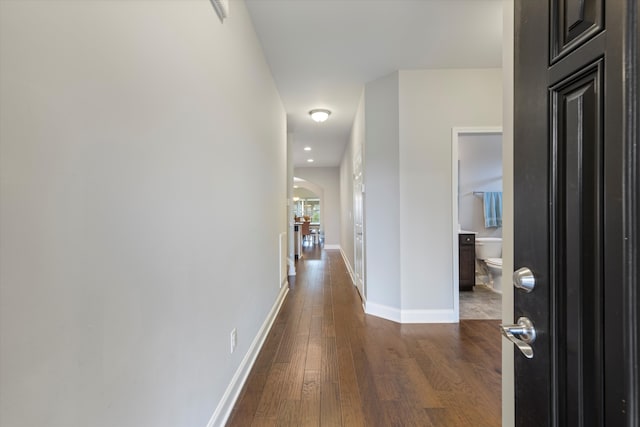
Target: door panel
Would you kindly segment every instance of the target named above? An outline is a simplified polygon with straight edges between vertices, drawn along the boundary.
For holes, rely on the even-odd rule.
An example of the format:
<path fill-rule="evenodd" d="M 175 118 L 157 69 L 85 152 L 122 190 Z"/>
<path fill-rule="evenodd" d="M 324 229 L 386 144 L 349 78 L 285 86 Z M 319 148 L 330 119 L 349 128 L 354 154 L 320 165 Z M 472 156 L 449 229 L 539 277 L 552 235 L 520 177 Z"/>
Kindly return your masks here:
<path fill-rule="evenodd" d="M 557 281 L 552 286 L 555 290 L 555 324 L 556 338 L 556 387 L 559 396 L 558 417 L 561 425 L 598 425 L 602 419 L 601 393 L 603 369 L 602 331 L 600 326 L 603 318 L 602 275 L 602 200 L 603 196 L 602 139 L 603 118 L 601 113 L 602 61 L 598 62 L 551 88 L 552 164 L 552 231 L 551 239 L 553 256 L 551 260 L 552 277 Z"/>
<path fill-rule="evenodd" d="M 552 22 L 554 23 L 552 27 L 551 45 L 552 51 L 551 56 L 551 62 L 555 62 L 560 58 L 567 55 L 573 51 L 604 29 L 604 4 L 603 0 L 551 0 L 551 6 Z"/>
<path fill-rule="evenodd" d="M 637 417 L 637 382 L 631 383 L 629 378 L 637 378 L 637 366 L 625 360 L 638 353 L 632 338 L 637 332 L 637 318 L 634 310 L 625 309 L 625 296 L 637 296 L 637 278 L 625 267 L 636 260 L 637 243 L 628 232 L 638 220 L 623 209 L 625 205 L 637 206 L 637 187 L 628 184 L 630 176 L 637 174 L 637 159 L 630 163 L 624 154 L 637 136 L 637 121 L 629 125 L 624 113 L 637 102 L 637 73 L 629 77 L 630 64 L 636 64 L 638 51 L 628 47 L 628 39 L 637 37 L 637 20 L 626 19 L 630 10 L 636 14 L 637 0 L 559 0 L 543 1 L 515 0 L 514 216 L 514 268 L 529 267 L 535 275 L 536 285 L 531 293 L 516 292 L 514 296 L 514 318 L 528 317 L 536 328 L 537 338 L 531 345 L 535 357 L 528 359 L 515 351 L 516 426 L 616 426 L 635 425 L 631 417 Z M 623 129 L 626 124 L 628 136 L 625 140 Z"/>

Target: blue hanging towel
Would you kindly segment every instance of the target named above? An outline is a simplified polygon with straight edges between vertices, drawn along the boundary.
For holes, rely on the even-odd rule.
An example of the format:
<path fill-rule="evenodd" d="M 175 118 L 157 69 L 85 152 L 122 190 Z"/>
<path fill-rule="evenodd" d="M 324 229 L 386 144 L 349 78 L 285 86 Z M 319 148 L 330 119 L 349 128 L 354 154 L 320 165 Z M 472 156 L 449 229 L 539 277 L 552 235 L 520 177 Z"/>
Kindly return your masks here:
<path fill-rule="evenodd" d="M 483 200 L 484 202 L 484 210 L 485 228 L 494 228 L 502 226 L 502 192 L 485 192 Z"/>

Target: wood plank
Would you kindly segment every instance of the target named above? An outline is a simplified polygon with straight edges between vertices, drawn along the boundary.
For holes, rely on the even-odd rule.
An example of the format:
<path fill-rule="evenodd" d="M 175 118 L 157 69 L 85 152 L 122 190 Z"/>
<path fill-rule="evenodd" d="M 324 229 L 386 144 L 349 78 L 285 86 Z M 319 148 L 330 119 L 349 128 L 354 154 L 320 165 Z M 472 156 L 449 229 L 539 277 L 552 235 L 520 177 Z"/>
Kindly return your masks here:
<path fill-rule="evenodd" d="M 342 424 L 348 426 L 364 426 L 365 422 L 357 380 L 354 367 L 350 344 L 346 333 L 340 333 L 336 338 L 336 343 L 338 359 L 338 371 L 342 412 Z"/>
<path fill-rule="evenodd" d="M 320 416 L 320 425 L 324 427 L 327 426 L 342 426 L 342 415 L 341 411 L 339 386 L 336 382 L 330 381 L 321 382 L 321 393 Z"/>
<path fill-rule="evenodd" d="M 277 422 L 278 427 L 296 427 L 300 424 L 301 408 L 301 400 L 283 400 L 280 405 L 278 413 Z"/>
<path fill-rule="evenodd" d="M 320 426 L 320 374 L 319 370 L 309 370 L 304 373 L 303 389 L 301 397 L 300 421 L 303 426 Z"/>
<path fill-rule="evenodd" d="M 404 400 L 408 400 L 412 402 L 417 406 L 424 408 L 443 408 L 442 401 L 438 398 L 438 393 L 426 378 L 414 359 L 399 359 L 392 364 L 396 379 L 401 383 L 400 389 Z"/>
<path fill-rule="evenodd" d="M 270 419 L 277 419 L 280 401 L 280 396 L 287 367 L 287 364 L 279 363 L 275 363 L 272 368 L 269 374 L 257 409 L 254 420 L 263 421 Z"/>
<path fill-rule="evenodd" d="M 280 399 L 295 400 L 300 400 L 302 392 L 304 377 L 304 372 L 308 339 L 306 336 L 298 335 L 293 346 L 294 352 L 291 358 L 291 362 L 288 364 L 283 383 Z"/>
<path fill-rule="evenodd" d="M 298 264 L 297 275 L 291 282 L 289 294 L 241 393 L 227 425 L 244 427 L 249 425 L 356 426 L 499 426 L 501 421 L 501 345 L 497 321 L 465 320 L 458 324 L 401 325 L 363 313 L 361 302 L 338 251 L 324 251 L 316 245 Z"/>

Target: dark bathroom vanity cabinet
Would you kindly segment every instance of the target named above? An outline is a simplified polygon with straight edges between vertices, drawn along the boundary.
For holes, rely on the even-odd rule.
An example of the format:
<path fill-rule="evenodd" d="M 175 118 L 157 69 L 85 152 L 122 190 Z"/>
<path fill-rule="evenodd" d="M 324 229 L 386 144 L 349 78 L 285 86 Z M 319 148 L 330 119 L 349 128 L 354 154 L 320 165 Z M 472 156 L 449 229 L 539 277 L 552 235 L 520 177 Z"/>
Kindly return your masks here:
<path fill-rule="evenodd" d="M 459 234 L 459 291 L 472 291 L 475 284 L 475 234 L 468 234 Z"/>

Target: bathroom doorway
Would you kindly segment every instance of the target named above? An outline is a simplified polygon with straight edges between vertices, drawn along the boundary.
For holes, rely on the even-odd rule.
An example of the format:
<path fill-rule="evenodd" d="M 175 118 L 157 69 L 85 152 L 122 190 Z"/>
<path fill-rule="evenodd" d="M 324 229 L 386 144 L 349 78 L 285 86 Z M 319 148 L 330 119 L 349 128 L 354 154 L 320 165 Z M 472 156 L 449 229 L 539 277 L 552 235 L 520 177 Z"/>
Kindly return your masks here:
<path fill-rule="evenodd" d="M 452 177 L 454 273 L 454 306 L 459 319 L 502 319 L 502 270 L 501 266 L 502 230 L 502 200 L 503 182 L 502 159 L 502 129 L 497 127 L 480 128 L 454 128 L 452 132 Z"/>

